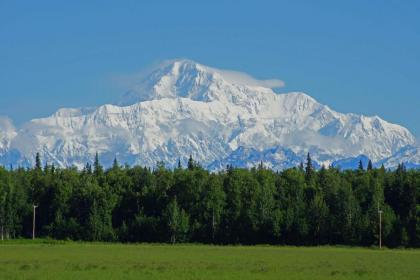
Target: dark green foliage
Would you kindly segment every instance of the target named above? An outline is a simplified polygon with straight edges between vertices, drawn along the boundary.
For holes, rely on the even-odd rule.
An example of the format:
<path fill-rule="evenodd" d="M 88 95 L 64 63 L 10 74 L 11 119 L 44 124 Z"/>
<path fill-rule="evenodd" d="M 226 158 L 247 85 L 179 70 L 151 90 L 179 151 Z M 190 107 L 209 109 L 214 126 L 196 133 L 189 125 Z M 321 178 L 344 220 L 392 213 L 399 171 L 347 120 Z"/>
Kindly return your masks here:
<path fill-rule="evenodd" d="M 314 169 L 312 164 L 312 160 L 310 155 L 308 152 L 307 156 L 307 160 L 306 167 L 305 172 L 306 170 L 306 178 L 307 182 L 310 182 L 313 178 Z"/>
<path fill-rule="evenodd" d="M 361 171 L 365 170 L 364 169 L 363 163 L 362 160 L 359 160 L 358 170 L 359 169 Z"/>
<path fill-rule="evenodd" d="M 373 170 L 373 164 L 371 160 L 369 160 L 367 168 L 368 171 Z"/>
<path fill-rule="evenodd" d="M 35 169 L 40 170 L 41 170 L 42 167 L 41 164 L 40 154 L 38 153 L 36 153 L 35 162 Z"/>
<path fill-rule="evenodd" d="M 194 169 L 195 165 L 195 163 L 192 157 L 192 156 L 191 154 L 188 161 L 188 165 L 187 166 L 189 170 L 190 170 Z"/>
<path fill-rule="evenodd" d="M 330 167 L 316 170 L 308 153 L 306 165 L 276 173 L 265 167 L 263 163 L 249 170 L 228 166 L 225 171 L 218 173 L 209 173 L 190 157 L 186 170 L 179 162 L 177 169 L 169 170 L 161 162 L 152 170 L 148 168 L 120 166 L 116 159 L 110 169 L 104 170 L 96 155 L 93 166 L 89 164 L 81 171 L 74 168 L 61 169 L 50 165 L 41 168 L 41 160 L 37 154 L 35 169 L 10 169 L 0 168 L 0 237 L 6 239 L 31 236 L 32 226 L 32 205 L 37 204 L 37 236 L 77 240 L 134 242 L 191 242 L 225 244 L 275 244 L 308 245 L 340 244 L 370 246 L 378 243 L 378 207 L 383 211 L 382 233 L 384 245 L 391 247 L 420 247 L 420 171 L 407 170 L 402 164 L 394 171 L 388 171 L 383 168 L 375 169 L 370 162 L 366 170 L 343 171 Z"/>
<path fill-rule="evenodd" d="M 177 202 L 176 197 L 169 202 L 166 210 L 165 217 L 170 235 L 170 240 L 172 244 L 178 241 L 184 242 L 188 240 L 189 221 L 189 217 L 184 210 L 180 208 Z"/>

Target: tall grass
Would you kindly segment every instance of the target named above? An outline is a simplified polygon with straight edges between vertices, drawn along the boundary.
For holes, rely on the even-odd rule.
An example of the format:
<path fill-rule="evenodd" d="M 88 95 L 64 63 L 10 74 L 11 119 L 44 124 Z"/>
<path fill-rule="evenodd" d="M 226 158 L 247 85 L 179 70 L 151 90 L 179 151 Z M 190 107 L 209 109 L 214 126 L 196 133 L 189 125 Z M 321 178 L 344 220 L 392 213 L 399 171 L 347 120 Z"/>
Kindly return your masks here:
<path fill-rule="evenodd" d="M 0 279 L 164 279 L 331 279 L 420 279 L 420 250 L 375 250 L 363 248 L 328 247 L 318 247 L 306 248 L 302 247 L 246 246 L 223 246 L 143 244 L 134 245 L 66 242 L 59 242 L 48 240 L 30 241 L 23 240 L 10 242 L 0 243 Z"/>

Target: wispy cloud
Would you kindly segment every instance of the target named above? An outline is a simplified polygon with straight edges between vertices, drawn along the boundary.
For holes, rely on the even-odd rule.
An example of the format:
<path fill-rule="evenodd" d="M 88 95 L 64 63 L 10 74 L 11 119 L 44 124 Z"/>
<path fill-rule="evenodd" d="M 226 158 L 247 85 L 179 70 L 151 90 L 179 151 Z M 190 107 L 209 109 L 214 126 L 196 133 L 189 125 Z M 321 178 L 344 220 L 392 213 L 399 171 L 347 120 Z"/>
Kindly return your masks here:
<path fill-rule="evenodd" d="M 279 79 L 274 79 L 260 80 L 253 77 L 245 73 L 236 71 L 216 69 L 217 68 L 209 68 L 219 73 L 223 76 L 223 78 L 229 82 L 238 84 L 242 84 L 250 86 L 257 86 L 269 88 L 278 88 L 283 87 L 285 86 L 285 82 Z"/>
<path fill-rule="evenodd" d="M 3 130 L 13 130 L 15 129 L 12 121 L 9 117 L 0 115 L 0 129 Z"/>
<path fill-rule="evenodd" d="M 117 74 L 111 76 L 111 81 L 114 86 L 121 88 L 125 90 L 129 90 L 135 86 L 146 81 L 153 72 L 157 70 L 165 67 L 175 62 L 180 61 L 186 61 L 196 64 L 210 72 L 215 72 L 219 74 L 227 81 L 231 83 L 252 86 L 258 87 L 273 88 L 280 88 L 285 86 L 285 81 L 278 79 L 257 79 L 245 73 L 237 71 L 220 69 L 203 65 L 187 59 L 172 59 L 150 65 L 142 70 L 135 73 L 123 74 Z"/>

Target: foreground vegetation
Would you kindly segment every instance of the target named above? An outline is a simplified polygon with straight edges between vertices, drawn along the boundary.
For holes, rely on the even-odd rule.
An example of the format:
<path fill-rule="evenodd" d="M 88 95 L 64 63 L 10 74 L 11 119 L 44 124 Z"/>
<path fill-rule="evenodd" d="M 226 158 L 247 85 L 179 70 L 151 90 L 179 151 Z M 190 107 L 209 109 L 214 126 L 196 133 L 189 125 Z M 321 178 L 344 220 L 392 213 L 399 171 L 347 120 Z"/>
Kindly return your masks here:
<path fill-rule="evenodd" d="M 160 279 L 326 279 L 417 279 L 420 274 L 420 250 L 378 250 L 354 248 L 316 247 L 308 248 L 262 246 L 252 247 L 245 247 L 189 245 L 132 245 L 87 243 L 37 244 L 10 244 L 5 245 L 0 243 L 0 279 Z"/>
<path fill-rule="evenodd" d="M 250 170 L 228 167 L 223 172 L 212 174 L 202 168 L 191 158 L 186 169 L 180 165 L 172 171 L 167 169 L 161 163 L 154 170 L 140 167 L 122 167 L 115 161 L 112 168 L 104 170 L 97 157 L 92 167 L 88 165 L 80 171 L 74 168 L 58 169 L 50 165 L 42 165 L 39 156 L 33 169 L 10 169 L 0 168 L 0 232 L 3 239 L 31 236 L 33 205 L 37 205 L 36 214 L 36 231 L 38 236 L 74 240 L 135 242 L 191 242 L 221 244 L 273 244 L 306 245 L 339 244 L 363 246 L 371 246 L 378 243 L 378 209 L 382 210 L 382 238 L 387 247 L 420 247 L 420 171 L 406 170 L 402 164 L 396 171 L 388 171 L 383 168 L 375 169 L 370 166 L 352 171 L 341 171 L 335 168 L 314 169 L 309 155 L 305 165 L 278 173 L 265 168 L 263 164 Z"/>

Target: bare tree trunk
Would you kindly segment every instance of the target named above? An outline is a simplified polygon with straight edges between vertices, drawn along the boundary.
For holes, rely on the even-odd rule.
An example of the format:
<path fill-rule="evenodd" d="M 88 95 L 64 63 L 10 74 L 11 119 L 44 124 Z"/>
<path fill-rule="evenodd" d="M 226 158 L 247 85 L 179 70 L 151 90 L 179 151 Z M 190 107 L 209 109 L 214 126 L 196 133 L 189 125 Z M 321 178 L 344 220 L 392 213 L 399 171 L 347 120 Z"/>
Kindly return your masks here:
<path fill-rule="evenodd" d="M 1 226 L 1 239 L 3 242 L 4 238 L 4 228 L 2 224 Z"/>

